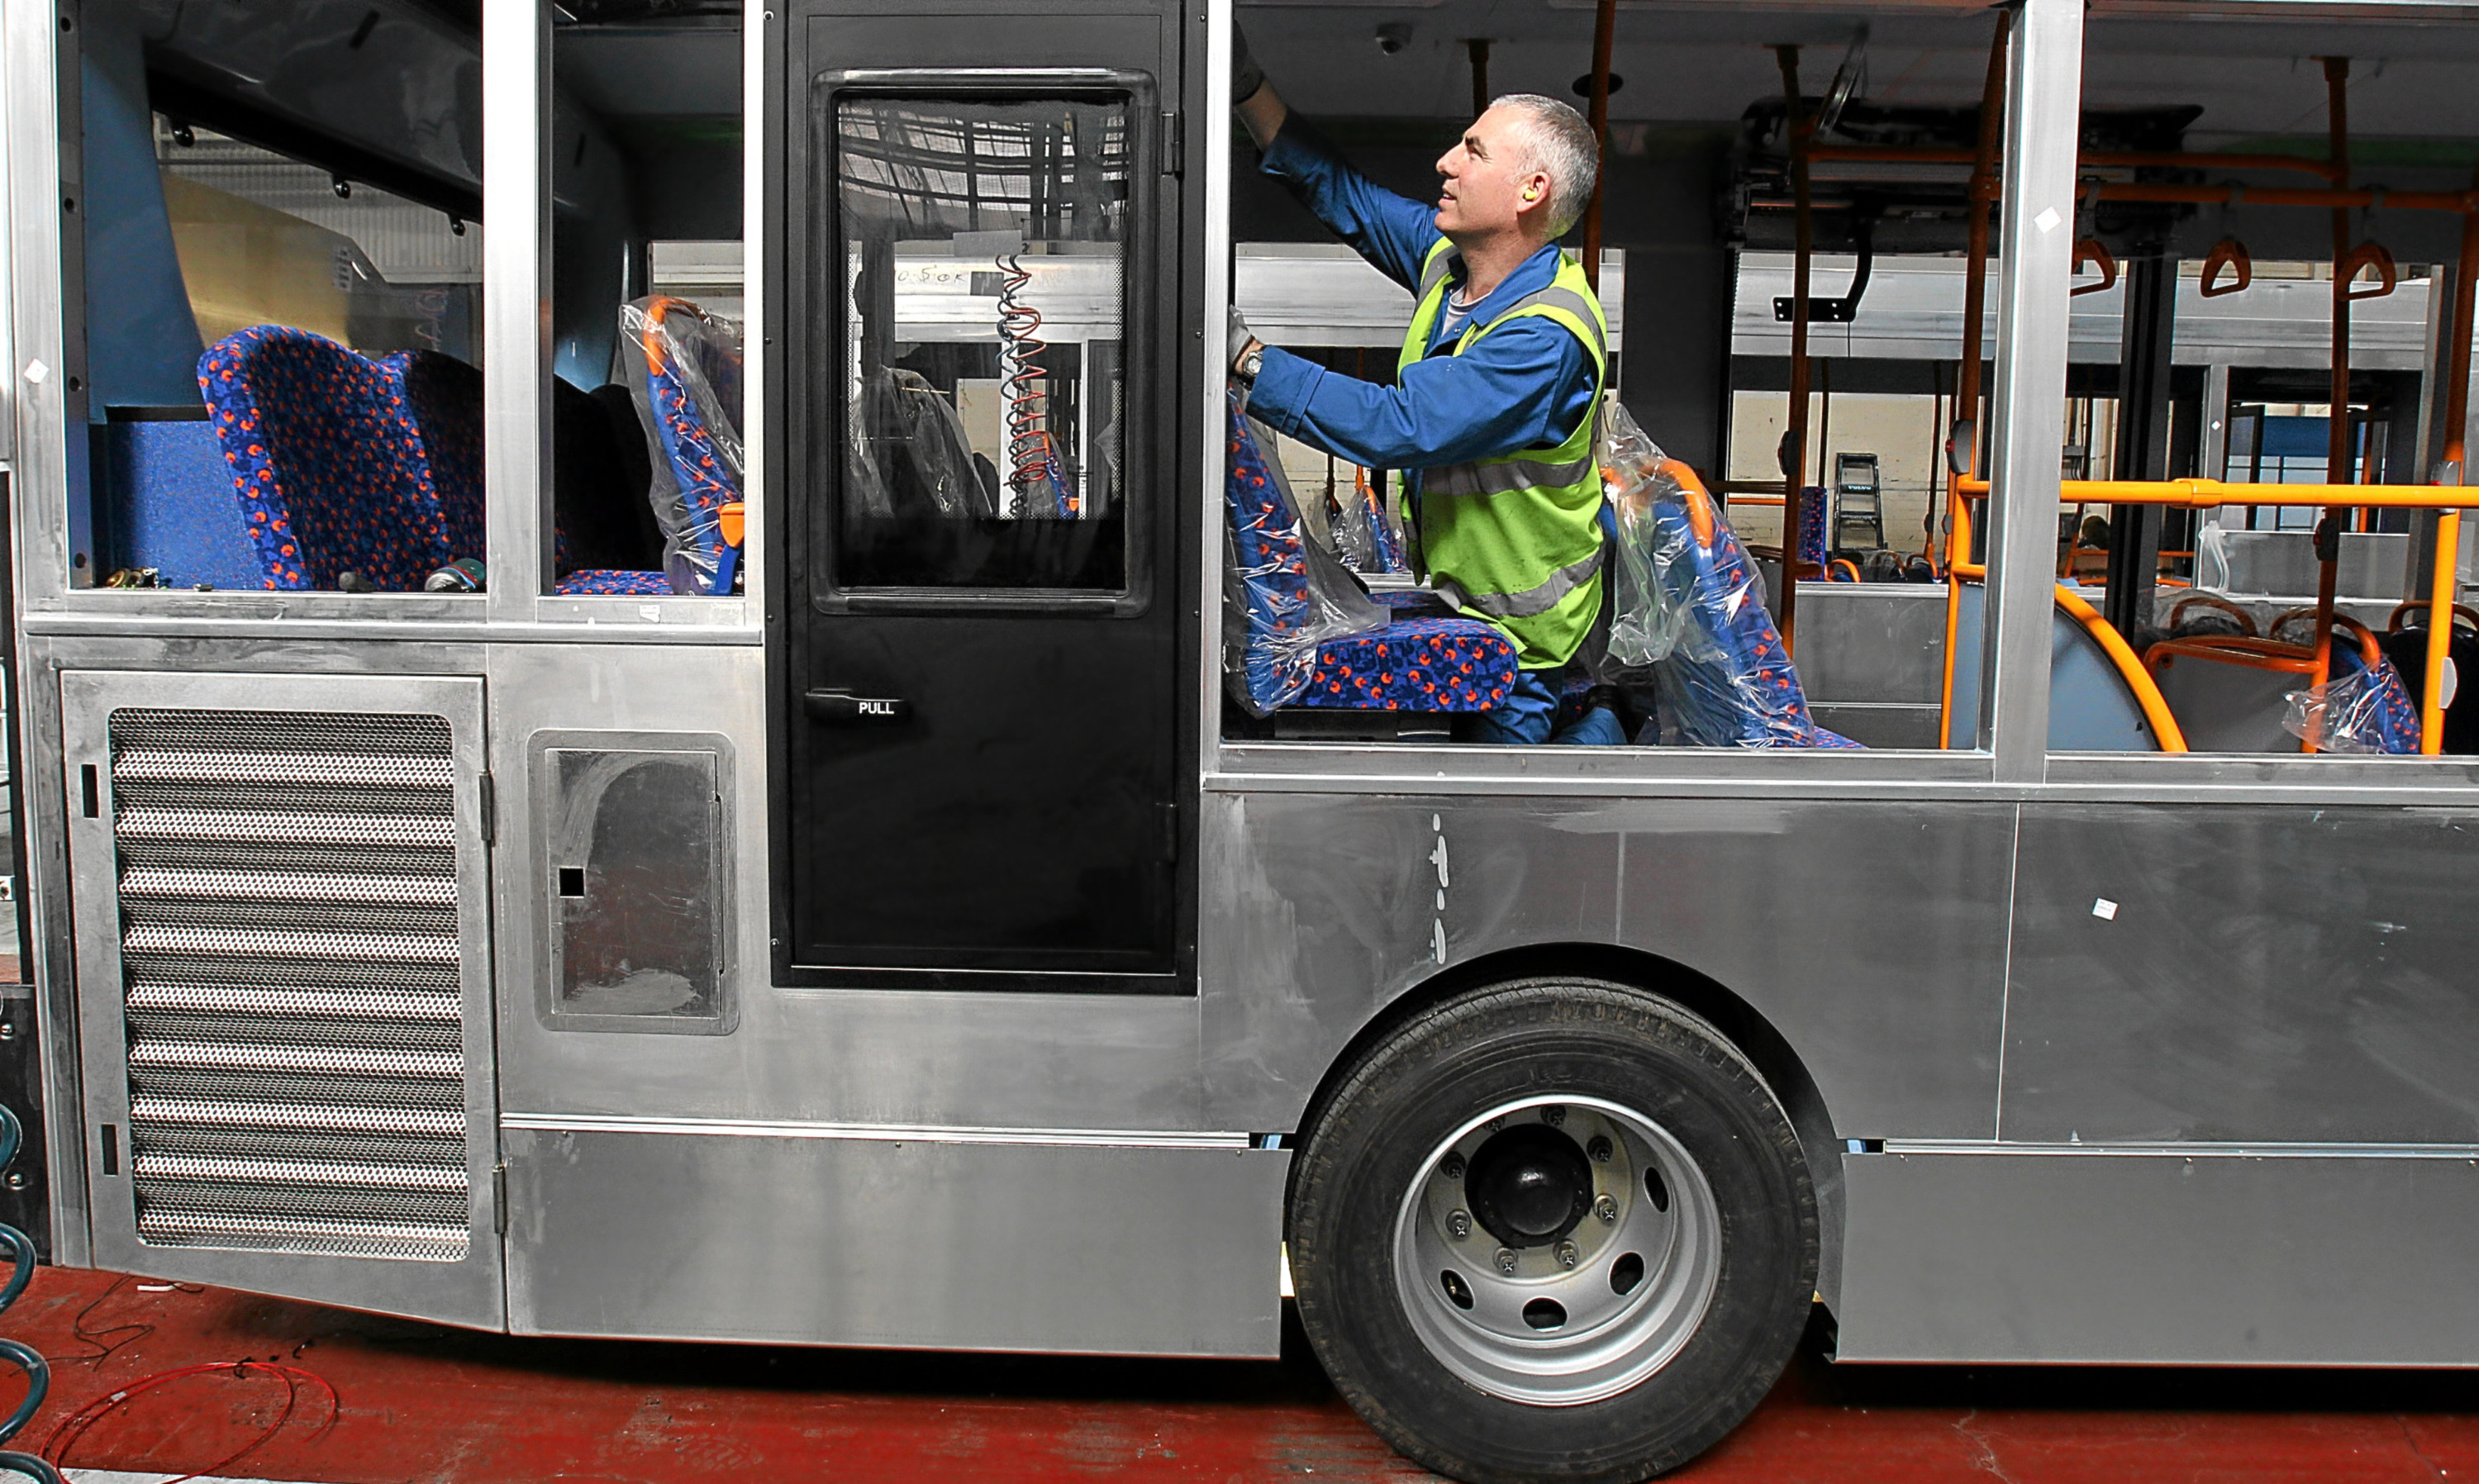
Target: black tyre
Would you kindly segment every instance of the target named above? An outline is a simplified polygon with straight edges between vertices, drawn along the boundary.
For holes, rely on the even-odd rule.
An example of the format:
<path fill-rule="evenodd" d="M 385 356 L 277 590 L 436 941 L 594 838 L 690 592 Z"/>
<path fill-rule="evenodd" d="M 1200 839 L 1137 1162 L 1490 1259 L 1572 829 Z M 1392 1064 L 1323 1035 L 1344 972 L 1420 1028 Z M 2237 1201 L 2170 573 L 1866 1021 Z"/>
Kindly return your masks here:
<path fill-rule="evenodd" d="M 1811 1181 L 1791 1123 L 1757 1070 L 1710 1026 L 1665 1000 L 1614 983 L 1542 978 L 1470 992 L 1419 1014 L 1361 1057 L 1316 1112 L 1293 1170 L 1287 1233 L 1300 1321 L 1320 1361 L 1352 1406 L 1401 1454 L 1468 1484 L 1640 1480 L 1681 1465 L 1725 1436 L 1763 1397 L 1793 1353 L 1808 1315 L 1818 1261 L 1818 1221 Z"/>

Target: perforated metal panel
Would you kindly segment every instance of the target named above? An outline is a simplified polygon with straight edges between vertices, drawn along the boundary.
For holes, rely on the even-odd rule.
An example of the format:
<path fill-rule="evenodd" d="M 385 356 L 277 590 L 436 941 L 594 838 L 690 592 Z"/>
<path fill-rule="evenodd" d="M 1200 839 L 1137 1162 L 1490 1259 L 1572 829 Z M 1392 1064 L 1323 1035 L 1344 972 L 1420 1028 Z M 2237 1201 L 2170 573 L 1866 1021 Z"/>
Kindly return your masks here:
<path fill-rule="evenodd" d="M 119 707 L 109 713 L 108 738 L 128 1086 L 128 1140 L 138 1236 L 143 1243 L 454 1262 L 467 1256 L 472 1216 L 452 735 L 445 716 Z"/>

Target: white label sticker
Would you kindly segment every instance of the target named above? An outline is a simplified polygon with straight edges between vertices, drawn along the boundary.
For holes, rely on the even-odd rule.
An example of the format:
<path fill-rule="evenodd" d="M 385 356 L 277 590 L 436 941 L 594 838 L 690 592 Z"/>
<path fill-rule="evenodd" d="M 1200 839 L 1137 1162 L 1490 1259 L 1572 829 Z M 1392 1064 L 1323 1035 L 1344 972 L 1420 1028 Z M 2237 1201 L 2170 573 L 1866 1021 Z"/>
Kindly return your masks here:
<path fill-rule="evenodd" d="M 31 384 L 38 385 L 48 378 L 49 368 L 38 359 L 29 361 L 23 372 L 25 380 Z"/>
<path fill-rule="evenodd" d="M 641 605 L 639 610 L 641 618 L 645 621 L 651 623 L 659 623 L 662 619 L 663 611 L 660 605 L 651 604 Z"/>
<path fill-rule="evenodd" d="M 2092 908 L 2092 915 L 2103 920 L 2114 920 L 2119 906 L 2116 902 L 2104 898 L 2095 899 Z"/>
<path fill-rule="evenodd" d="M 2052 232 L 2059 225 L 2062 218 L 2055 207 L 2046 207 L 2033 219 L 2033 223 L 2043 235 Z"/>

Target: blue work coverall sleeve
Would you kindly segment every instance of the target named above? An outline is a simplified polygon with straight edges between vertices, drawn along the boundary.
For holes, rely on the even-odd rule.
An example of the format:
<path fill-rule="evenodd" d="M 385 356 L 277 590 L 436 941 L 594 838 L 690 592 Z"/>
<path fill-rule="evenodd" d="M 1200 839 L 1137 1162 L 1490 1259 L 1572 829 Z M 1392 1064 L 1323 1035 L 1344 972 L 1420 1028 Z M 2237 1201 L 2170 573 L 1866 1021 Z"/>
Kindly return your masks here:
<path fill-rule="evenodd" d="M 1525 317 L 1496 327 L 1459 356 L 1431 356 L 1409 368 L 1392 387 L 1335 373 L 1304 358 L 1268 346 L 1249 397 L 1249 412 L 1276 430 L 1367 468 L 1432 469 L 1562 442 L 1591 411 L 1594 381 L 1584 346 L 1572 332 L 1546 319 Z"/>
<path fill-rule="evenodd" d="M 1436 208 L 1383 189 L 1353 169 L 1312 126 L 1294 113 L 1263 153 L 1261 170 L 1282 183 L 1327 226 L 1375 267 L 1407 289 L 1416 287 L 1425 256 L 1441 236 L 1434 225 Z"/>

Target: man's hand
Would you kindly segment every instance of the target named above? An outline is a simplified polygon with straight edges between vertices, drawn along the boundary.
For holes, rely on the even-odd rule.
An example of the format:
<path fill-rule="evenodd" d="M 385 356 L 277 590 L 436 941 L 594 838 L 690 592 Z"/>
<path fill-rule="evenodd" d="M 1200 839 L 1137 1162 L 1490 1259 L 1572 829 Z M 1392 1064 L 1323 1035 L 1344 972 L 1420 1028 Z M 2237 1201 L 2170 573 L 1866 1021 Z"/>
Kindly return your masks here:
<path fill-rule="evenodd" d="M 1252 349 L 1262 348 L 1264 344 L 1252 335 L 1240 312 L 1234 304 L 1228 311 L 1227 346 L 1230 353 L 1229 367 L 1237 374 L 1241 363 Z"/>
<path fill-rule="evenodd" d="M 1243 32 L 1235 24 L 1232 30 L 1232 103 L 1255 144 L 1261 149 L 1267 147 L 1280 130 L 1288 115 L 1287 107 L 1269 84 L 1263 68 L 1254 60 Z"/>
<path fill-rule="evenodd" d="M 1232 54 L 1231 97 L 1234 108 L 1245 104 L 1266 82 L 1266 74 L 1254 59 L 1243 32 L 1235 24 L 1232 29 Z"/>

